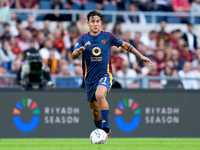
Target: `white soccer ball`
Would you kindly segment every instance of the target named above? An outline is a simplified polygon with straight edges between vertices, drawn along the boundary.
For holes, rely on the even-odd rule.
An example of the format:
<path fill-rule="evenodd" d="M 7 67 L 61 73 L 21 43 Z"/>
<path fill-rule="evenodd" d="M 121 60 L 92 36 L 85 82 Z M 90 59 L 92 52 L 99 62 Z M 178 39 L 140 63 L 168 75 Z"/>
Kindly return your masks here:
<path fill-rule="evenodd" d="M 90 140 L 92 144 L 105 144 L 106 143 L 108 138 L 106 132 L 104 130 L 100 129 L 95 129 L 95 130 L 91 132 L 90 136 Z"/>

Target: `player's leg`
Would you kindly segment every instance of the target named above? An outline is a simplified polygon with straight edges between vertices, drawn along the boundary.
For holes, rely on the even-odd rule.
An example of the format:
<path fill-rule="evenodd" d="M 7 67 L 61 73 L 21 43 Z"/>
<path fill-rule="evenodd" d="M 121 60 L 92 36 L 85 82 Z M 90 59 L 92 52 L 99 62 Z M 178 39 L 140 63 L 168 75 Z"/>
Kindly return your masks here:
<path fill-rule="evenodd" d="M 98 83 L 96 83 L 94 84 L 86 85 L 87 91 L 87 100 L 92 112 L 94 123 L 96 127 L 96 128 L 100 128 L 100 129 L 102 128 L 102 124 L 100 111 L 99 104 L 96 99 L 95 97 L 95 93 L 98 85 Z"/>
<path fill-rule="evenodd" d="M 103 85 L 99 85 L 97 88 L 96 93 L 95 91 L 95 96 L 99 104 L 100 111 L 102 123 L 102 129 L 108 134 L 110 134 L 111 131 L 110 130 L 109 115 L 109 105 L 106 99 L 106 94 L 107 96 L 108 89 L 107 87 Z"/>
<path fill-rule="evenodd" d="M 96 100 L 92 102 L 88 102 L 92 112 L 94 123 L 96 127 L 101 129 L 102 127 L 102 123 L 100 111 L 100 109 L 99 104 Z"/>

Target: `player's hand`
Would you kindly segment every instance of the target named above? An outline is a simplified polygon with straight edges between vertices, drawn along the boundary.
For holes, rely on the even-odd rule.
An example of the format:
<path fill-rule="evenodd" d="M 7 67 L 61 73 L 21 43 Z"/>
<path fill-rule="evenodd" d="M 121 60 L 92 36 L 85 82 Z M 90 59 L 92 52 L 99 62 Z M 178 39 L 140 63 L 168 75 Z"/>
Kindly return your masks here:
<path fill-rule="evenodd" d="M 79 53 L 83 53 L 81 52 L 85 51 L 87 45 L 83 45 L 85 46 L 80 47 L 78 50 Z"/>
<path fill-rule="evenodd" d="M 143 56 L 141 59 L 150 66 L 151 66 L 152 62 L 151 61 L 148 57 Z"/>

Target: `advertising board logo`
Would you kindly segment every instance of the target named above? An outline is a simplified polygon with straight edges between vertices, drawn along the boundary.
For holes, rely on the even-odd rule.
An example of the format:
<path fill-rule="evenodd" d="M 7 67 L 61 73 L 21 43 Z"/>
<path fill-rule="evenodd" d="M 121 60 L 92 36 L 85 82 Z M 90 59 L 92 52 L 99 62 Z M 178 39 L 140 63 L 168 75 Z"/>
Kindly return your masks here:
<path fill-rule="evenodd" d="M 140 117 L 141 112 L 138 103 L 136 102 L 132 99 L 124 99 L 123 101 L 118 103 L 117 108 L 115 110 L 115 120 L 117 125 L 122 131 L 127 132 L 131 132 L 137 128 L 141 120 L 141 115 Z"/>
<path fill-rule="evenodd" d="M 39 113 L 40 115 L 40 111 L 36 102 L 29 98 L 27 99 L 22 99 L 16 103 L 15 108 L 13 110 L 13 120 L 16 126 L 20 131 L 25 132 L 30 132 L 34 130 L 37 126 L 39 122 L 40 118 Z"/>

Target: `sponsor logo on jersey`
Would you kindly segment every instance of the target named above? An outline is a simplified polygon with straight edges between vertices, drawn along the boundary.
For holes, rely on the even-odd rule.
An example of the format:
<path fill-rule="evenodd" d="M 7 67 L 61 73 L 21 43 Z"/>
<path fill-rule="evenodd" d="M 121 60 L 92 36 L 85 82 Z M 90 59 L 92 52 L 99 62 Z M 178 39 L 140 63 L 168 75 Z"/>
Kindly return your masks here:
<path fill-rule="evenodd" d="M 91 45 L 90 41 L 89 41 L 84 45 Z"/>
<path fill-rule="evenodd" d="M 94 47 L 92 50 L 93 55 L 95 56 L 99 56 L 101 53 L 101 49 L 98 47 Z"/>

